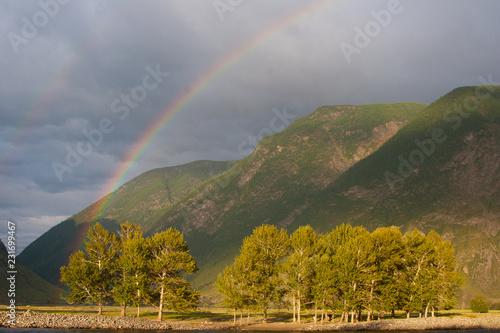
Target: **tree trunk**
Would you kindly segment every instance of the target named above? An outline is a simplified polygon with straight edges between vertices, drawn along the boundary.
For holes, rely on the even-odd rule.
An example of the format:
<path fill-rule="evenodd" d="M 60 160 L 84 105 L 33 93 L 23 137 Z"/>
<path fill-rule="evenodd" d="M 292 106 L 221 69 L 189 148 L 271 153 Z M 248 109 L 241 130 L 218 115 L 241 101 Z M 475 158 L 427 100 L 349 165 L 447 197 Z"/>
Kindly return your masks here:
<path fill-rule="evenodd" d="M 394 319 L 395 319 L 396 315 L 395 317 L 395 309 L 392 309 L 391 312 L 391 318 Z"/>
<path fill-rule="evenodd" d="M 360 322 L 361 320 L 362 311 L 360 308 L 357 313 L 357 321 Z"/>
<path fill-rule="evenodd" d="M 160 292 L 159 310 L 158 315 L 158 321 L 162 321 L 163 304 L 164 290 L 164 286 L 162 286 Z"/>
<path fill-rule="evenodd" d="M 406 311 L 407 317 L 407 319 L 409 319 L 411 315 L 410 311 L 408 310 Z"/>
<path fill-rule="evenodd" d="M 371 320 L 372 311 L 373 303 L 373 296 L 375 280 L 372 279 L 371 283 L 370 296 L 370 300 L 368 310 L 368 314 L 367 321 L 370 322 Z"/>
<path fill-rule="evenodd" d="M 292 297 L 293 309 L 293 323 L 296 323 L 296 302 L 295 295 L 294 293 Z"/>
<path fill-rule="evenodd" d="M 126 317 L 126 307 L 127 307 L 126 303 L 124 304 L 122 304 L 121 315 L 121 317 Z"/>
<path fill-rule="evenodd" d="M 140 294 L 140 289 L 138 289 L 137 292 L 137 318 L 141 317 L 140 316 L 140 304 L 141 298 L 140 299 L 141 292 Z M 136 284 L 138 287 L 138 282 Z M 136 276 L 137 278 L 137 274 L 136 272 Z"/>
<path fill-rule="evenodd" d="M 240 326 L 243 326 L 243 310 L 241 310 L 240 313 Z"/>
<path fill-rule="evenodd" d="M 431 314 L 434 319 L 435 316 L 435 309 L 433 306 L 431 309 Z"/>
<path fill-rule="evenodd" d="M 317 324 L 317 306 L 315 306 L 315 311 L 314 320 L 314 324 Z"/>
<path fill-rule="evenodd" d="M 355 311 L 353 310 L 351 310 L 351 323 L 354 323 L 354 319 Z"/>
<path fill-rule="evenodd" d="M 102 304 L 101 301 L 98 305 L 98 315 L 102 315 Z"/>
<path fill-rule="evenodd" d="M 300 295 L 300 291 L 298 291 L 297 308 L 297 316 L 298 322 L 300 325 L 301 321 L 301 304 Z"/>
<path fill-rule="evenodd" d="M 264 308 L 263 313 L 263 323 L 267 323 L 267 308 L 268 307 Z"/>
<path fill-rule="evenodd" d="M 236 323 L 236 308 L 234 308 L 233 311 L 233 324 L 235 327 Z"/>
<path fill-rule="evenodd" d="M 428 316 L 428 312 L 430 305 L 430 303 L 427 303 L 425 310 L 425 312 L 424 317 L 427 318 Z"/>
<path fill-rule="evenodd" d="M 325 324 L 324 323 L 324 307 L 322 308 L 321 317 L 321 325 Z"/>
<path fill-rule="evenodd" d="M 248 310 L 247 321 L 247 325 L 249 325 L 250 321 L 250 310 Z"/>

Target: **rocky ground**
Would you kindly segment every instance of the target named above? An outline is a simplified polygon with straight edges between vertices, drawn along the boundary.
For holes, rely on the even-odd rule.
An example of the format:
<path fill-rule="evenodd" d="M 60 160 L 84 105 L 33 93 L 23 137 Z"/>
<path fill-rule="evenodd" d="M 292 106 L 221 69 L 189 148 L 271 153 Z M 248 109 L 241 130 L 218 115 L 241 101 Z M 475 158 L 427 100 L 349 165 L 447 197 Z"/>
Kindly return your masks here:
<path fill-rule="evenodd" d="M 8 325 L 10 318 L 7 312 L 0 312 L 0 327 L 38 328 L 76 329 L 111 329 L 134 330 L 203 330 L 212 329 L 219 330 L 227 327 L 219 327 L 211 323 L 199 323 L 195 325 L 179 323 L 180 322 L 162 322 L 144 319 L 137 319 L 133 317 L 100 316 L 96 315 L 55 314 L 51 313 L 42 313 L 28 310 L 24 312 L 16 314 L 15 322 L 15 326 Z"/>
<path fill-rule="evenodd" d="M 355 324 L 334 324 L 315 326 L 308 325 L 304 330 L 336 330 L 340 331 L 357 330 L 400 330 L 404 331 L 415 330 L 457 330 L 480 329 L 500 329 L 500 316 L 482 316 L 475 318 L 460 316 L 455 317 L 416 318 L 404 319 L 394 319 L 378 321 L 354 323 Z"/>
<path fill-rule="evenodd" d="M 129 317 L 86 315 L 63 314 L 41 313 L 28 310 L 17 314 L 15 327 L 30 328 L 86 329 L 172 330 L 223 330 L 231 329 L 254 330 L 299 331 L 365 331 L 388 330 L 400 330 L 404 331 L 415 330 L 444 330 L 489 329 L 500 329 L 500 316 L 480 316 L 476 318 L 461 316 L 451 317 L 398 319 L 394 320 L 390 319 L 381 321 L 363 322 L 351 324 L 327 323 L 323 325 L 308 323 L 301 324 L 281 323 L 258 324 L 253 323 L 249 326 L 235 327 L 228 323 L 216 324 L 210 322 L 196 323 L 185 323 L 168 321 L 160 322 L 152 320 Z M 0 312 L 0 327 L 9 327 L 9 317 L 7 312 Z"/>

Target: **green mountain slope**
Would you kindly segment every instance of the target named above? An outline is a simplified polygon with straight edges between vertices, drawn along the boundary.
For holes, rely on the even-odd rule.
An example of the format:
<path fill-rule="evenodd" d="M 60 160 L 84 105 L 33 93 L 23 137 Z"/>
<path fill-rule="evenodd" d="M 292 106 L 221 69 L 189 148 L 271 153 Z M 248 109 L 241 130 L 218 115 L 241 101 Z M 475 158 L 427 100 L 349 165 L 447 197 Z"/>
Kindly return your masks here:
<path fill-rule="evenodd" d="M 454 244 L 459 265 L 467 280 L 467 284 L 463 289 L 462 303 L 466 305 L 473 294 L 480 293 L 493 298 L 500 298 L 500 102 L 500 86 L 490 87 L 465 87 L 456 89 L 438 100 L 420 113 L 376 152 L 347 171 L 329 188 L 317 193 L 310 206 L 294 222 L 294 227 L 313 220 L 312 225 L 319 229 L 328 230 L 334 221 L 340 221 L 367 226 L 372 229 L 380 226 L 397 225 L 407 230 L 415 227 L 426 232 L 433 228 Z M 486 97 L 481 101 L 475 97 L 477 92 Z"/>
<path fill-rule="evenodd" d="M 59 296 L 62 290 L 48 283 L 23 265 L 16 263 L 15 268 L 17 272 L 15 275 L 15 288 L 13 289 L 15 293 L 14 297 L 16 306 L 21 305 L 29 305 L 53 303 L 57 303 L 59 300 Z M 6 247 L 0 239 L 0 267 L 3 267 L 0 271 L 0 303 L 5 305 L 10 304 L 11 297 L 9 297 L 10 282 L 6 279 L 12 275 L 7 273 L 8 261 L 8 255 Z"/>
<path fill-rule="evenodd" d="M 66 265 L 70 254 L 78 250 L 82 243 L 89 226 L 97 220 L 110 230 L 116 230 L 120 224 L 126 221 L 141 225 L 146 233 L 164 212 L 177 201 L 208 179 L 224 171 L 234 163 L 228 162 L 206 161 L 197 161 L 185 165 L 155 169 L 147 172 L 131 180 L 116 190 L 100 216 L 95 216 L 97 209 L 107 197 L 102 199 L 52 228 L 32 243 L 18 256 L 18 260 L 48 281 L 56 285 L 59 285 L 59 270 L 61 266 Z"/>
<path fill-rule="evenodd" d="M 355 106 L 350 105 L 321 107 L 308 116 L 297 120 L 286 130 L 263 139 L 252 154 L 221 175 L 209 180 L 176 205 L 172 206 L 158 222 L 155 232 L 171 226 L 183 231 L 194 256 L 202 268 L 193 281 L 196 286 L 209 294 L 216 276 L 228 262 L 232 260 L 244 237 L 250 234 L 255 227 L 264 223 L 272 223 L 282 227 L 287 227 L 310 206 L 310 198 L 332 185 L 336 179 L 352 166 L 375 151 L 427 105 L 411 103 L 398 103 Z"/>

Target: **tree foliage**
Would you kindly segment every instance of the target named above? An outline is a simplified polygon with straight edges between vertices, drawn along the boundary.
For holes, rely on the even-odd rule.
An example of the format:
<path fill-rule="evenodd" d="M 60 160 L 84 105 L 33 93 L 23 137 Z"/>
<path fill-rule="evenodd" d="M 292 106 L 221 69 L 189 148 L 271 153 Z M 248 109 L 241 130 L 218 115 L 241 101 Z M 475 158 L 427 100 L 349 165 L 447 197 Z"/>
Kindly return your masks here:
<path fill-rule="evenodd" d="M 126 305 L 134 305 L 138 307 L 138 317 L 140 304 L 149 303 L 158 306 L 159 310 L 158 317 L 161 321 L 162 313 L 164 308 L 180 311 L 192 310 L 198 302 L 200 294 L 192 288 L 183 275 L 196 272 L 198 268 L 181 233 L 171 228 L 144 240 L 140 227 L 128 222 L 122 224 L 117 236 L 107 231 L 98 223 L 89 230 L 85 244 L 85 251 L 80 251 L 72 255 L 67 266 L 61 267 L 61 281 L 67 284 L 69 291 L 65 298 L 69 303 L 91 303 L 99 305 L 99 314 L 102 314 L 102 305 L 113 300 L 122 306 L 122 315 L 125 315 Z"/>
<path fill-rule="evenodd" d="M 85 244 L 86 252 L 79 251 L 71 256 L 67 267 L 61 267 L 61 281 L 66 283 L 70 290 L 66 300 L 71 303 L 94 303 L 99 305 L 99 314 L 102 314 L 102 305 L 111 299 L 112 293 L 115 270 L 115 262 L 117 258 L 117 250 L 118 244 L 116 235 L 107 231 L 98 222 L 94 227 L 90 228 L 87 237 Z"/>
<path fill-rule="evenodd" d="M 343 321 L 361 320 L 361 311 L 367 311 L 369 321 L 377 311 L 381 317 L 385 311 L 393 313 L 397 310 L 405 310 L 409 316 L 412 311 L 427 315 L 429 310 L 447 309 L 454 305 L 457 287 L 464 282 L 455 270 L 454 249 L 449 241 L 443 241 L 434 230 L 425 235 L 417 230 L 402 235 L 398 227 L 379 228 L 371 233 L 364 228 L 342 224 L 329 233 L 318 236 L 310 226 L 299 227 L 288 239 L 284 230 L 279 231 L 276 227 L 265 225 L 255 229 L 253 234 L 244 240 L 240 254 L 236 257 L 233 265 L 227 268 L 219 275 L 216 285 L 224 300 L 222 304 L 236 311 L 255 304 L 262 310 L 266 321 L 266 313 L 271 303 L 278 305 L 287 292 L 299 322 L 301 305 L 306 304 L 322 309 L 321 320 L 325 310 L 339 310 Z"/>
<path fill-rule="evenodd" d="M 476 297 L 472 299 L 470 303 L 470 307 L 473 312 L 484 313 L 488 313 L 489 311 L 489 307 L 485 297 L 483 296 L 477 295 Z"/>

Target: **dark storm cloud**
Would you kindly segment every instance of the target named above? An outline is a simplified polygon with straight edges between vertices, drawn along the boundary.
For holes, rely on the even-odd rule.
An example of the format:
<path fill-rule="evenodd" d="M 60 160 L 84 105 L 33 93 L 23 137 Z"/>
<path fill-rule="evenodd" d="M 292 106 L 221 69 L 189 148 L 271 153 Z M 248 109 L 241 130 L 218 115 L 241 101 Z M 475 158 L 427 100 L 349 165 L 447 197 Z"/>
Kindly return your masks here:
<path fill-rule="evenodd" d="M 497 1 L 332 1 L 330 5 L 291 24 L 284 25 L 273 34 L 268 33 L 289 15 L 311 5 L 313 1 L 267 0 L 243 1 L 229 12 L 217 12 L 212 1 L 62 1 L 57 0 L 9 1 L 0 2 L 0 173 L 0 220 L 15 219 L 26 227 L 24 234 L 26 244 L 52 225 L 84 208 L 97 199 L 116 168 L 128 162 L 123 159 L 132 146 L 169 106 L 183 93 L 194 93 L 194 84 L 212 67 L 245 45 L 252 45 L 247 52 L 204 86 L 164 128 L 132 167 L 127 179 L 153 168 L 184 163 L 199 159 L 239 159 L 246 155 L 238 147 L 267 128 L 276 111 L 286 111 L 295 117 L 305 116 L 321 105 L 408 101 L 429 103 L 459 85 L 478 85 L 480 75 L 500 82 L 500 70 L 496 64 L 500 50 L 498 13 L 500 5 Z M 344 43 L 356 47 L 356 34 L 375 22 L 375 16 L 392 7 L 394 11 L 386 25 L 379 28 L 365 45 L 359 45 L 348 61 L 340 45 Z M 92 149 L 58 178 L 52 164 L 67 165 L 68 152 L 76 150 L 79 146 Z M 12 34 L 22 35 L 27 20 L 33 24 L 35 18 L 41 25 L 21 43 L 13 47 Z M 151 86 L 156 81 L 144 78 L 157 68 L 167 75 L 150 90 L 141 90 L 145 82 Z M 130 97 L 135 88 L 136 93 L 147 91 L 137 101 Z M 104 118 L 108 132 L 97 135 Z M 53 11 L 44 22 L 43 7 Z M 253 44 L 255 36 L 267 37 Z M 95 143 L 81 145 L 90 140 L 89 132 Z M 1 221 L 0 232 L 6 229 Z"/>

